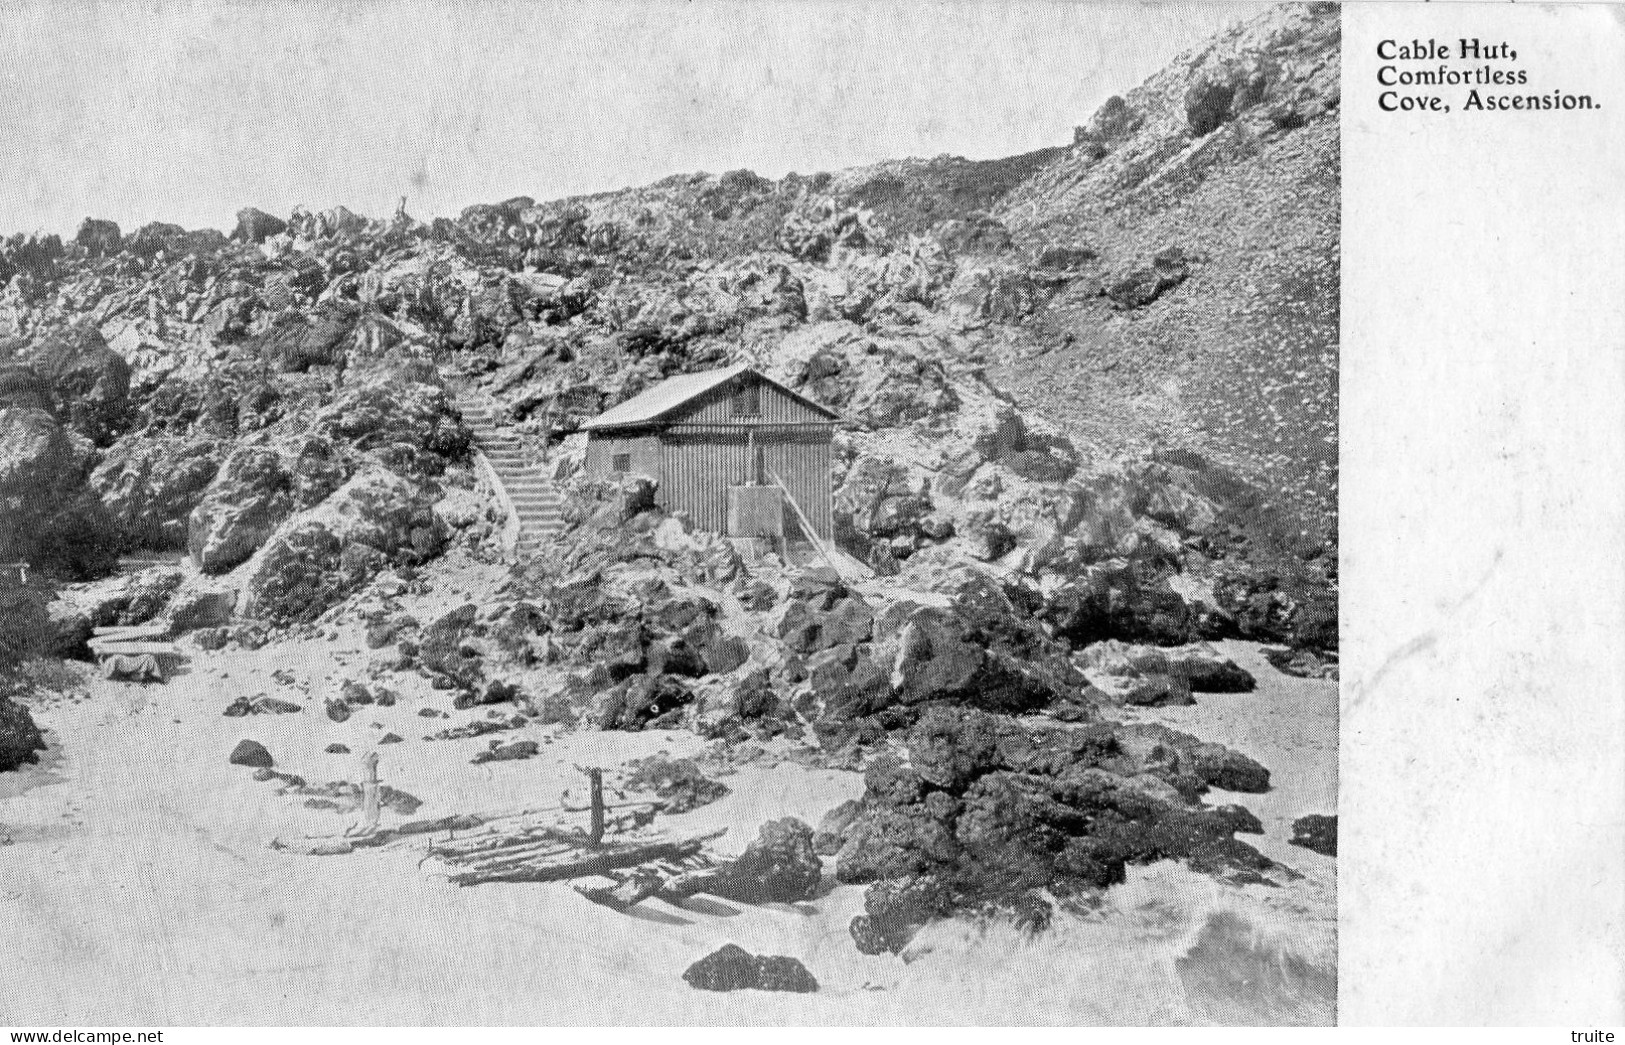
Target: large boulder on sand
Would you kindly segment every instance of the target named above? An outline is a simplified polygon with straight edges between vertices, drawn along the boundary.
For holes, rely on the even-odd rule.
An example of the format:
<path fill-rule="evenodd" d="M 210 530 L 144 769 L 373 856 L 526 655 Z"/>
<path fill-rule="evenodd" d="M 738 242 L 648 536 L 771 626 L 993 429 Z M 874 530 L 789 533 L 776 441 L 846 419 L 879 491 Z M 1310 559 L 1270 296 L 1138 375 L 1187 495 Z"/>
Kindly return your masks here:
<path fill-rule="evenodd" d="M 445 541 L 444 526 L 432 510 L 437 490 L 419 485 L 377 466 L 369 466 L 317 507 L 288 520 L 249 562 L 245 587 L 246 615 L 283 623 L 313 620 L 341 599 L 360 588 L 385 567 L 394 563 L 415 564 L 439 553 Z"/>
<path fill-rule="evenodd" d="M 721 897 L 751 904 L 804 901 L 815 897 L 822 877 L 822 865 L 813 845 L 814 833 L 811 827 L 796 818 L 788 817 L 763 824 L 757 839 L 750 843 L 743 854 L 706 885 L 706 891 Z"/>
<path fill-rule="evenodd" d="M 1185 858 L 1193 868 L 1237 883 L 1260 883 L 1274 863 L 1233 835 L 1263 832 L 1258 819 L 1239 807 L 1207 808 L 1197 800 L 1206 787 L 1235 782 L 1219 768 L 1241 769 L 1246 757 L 1160 726 L 1093 724 L 1078 729 L 1030 726 L 1008 716 L 938 705 L 927 710 L 907 735 L 909 766 L 890 756 L 873 760 L 865 772 L 865 792 L 854 815 L 841 817 L 836 878 L 848 884 L 874 883 L 851 933 L 865 952 L 900 949 L 920 924 L 955 911 L 1004 909 L 1029 926 L 1047 922 L 1048 901 L 1042 898 L 1123 882 L 1126 864 Z"/>
<path fill-rule="evenodd" d="M 1198 643 L 1164 648 L 1106 640 L 1089 645 L 1077 657 L 1078 663 L 1092 684 L 1118 703 L 1134 705 L 1168 705 L 1193 703 L 1192 692 L 1249 692 L 1256 686 L 1253 677 L 1208 643 Z"/>
<path fill-rule="evenodd" d="M 1327 856 L 1336 857 L 1337 850 L 1338 818 L 1334 815 L 1310 814 L 1297 819 L 1292 823 L 1293 835 L 1289 840 L 1290 844 L 1296 845 Z"/>
<path fill-rule="evenodd" d="M 683 974 L 683 979 L 696 989 L 722 992 L 745 989 L 807 993 L 818 991 L 818 983 L 799 960 L 784 956 L 756 956 L 733 944 L 728 944 L 691 965 Z"/>
<path fill-rule="evenodd" d="M 217 628 L 230 622 L 238 599 L 237 592 L 232 588 L 216 583 L 201 581 L 184 587 L 171 598 L 165 614 L 172 634 L 179 634 L 199 629 Z"/>
<path fill-rule="evenodd" d="M 1172 671 L 1168 657 L 1157 647 L 1130 645 L 1113 639 L 1088 645 L 1076 659 L 1089 681 L 1115 703 L 1139 706 L 1187 705 L 1193 703 L 1188 680 Z"/>
<path fill-rule="evenodd" d="M 85 481 L 93 451 L 86 441 L 62 429 L 47 411 L 35 409 L 0 409 L 0 521 L 0 561 L 25 561 L 81 579 L 105 573 L 116 564 L 118 540 L 112 522 L 99 499 Z"/>
<path fill-rule="evenodd" d="M 45 749 L 46 745 L 40 732 L 26 708 L 5 696 L 0 695 L 0 771 L 13 770 L 26 763 L 38 762 L 37 752 Z"/>
<path fill-rule="evenodd" d="M 270 769 L 274 764 L 273 758 L 262 744 L 252 739 L 242 739 L 227 758 L 230 764 L 262 769 Z"/>
<path fill-rule="evenodd" d="M 220 469 L 221 443 L 211 438 L 159 437 L 154 439 L 124 440 L 110 449 L 88 479 L 102 500 L 117 527 L 123 547 L 178 551 L 187 547 L 189 514 L 202 502 L 205 491 Z"/>
<path fill-rule="evenodd" d="M 326 439 L 313 436 L 297 442 L 276 443 L 264 438 L 238 446 L 226 459 L 210 487 L 188 517 L 188 549 L 195 563 L 207 573 L 223 573 L 246 561 L 292 514 L 316 505 L 340 486 L 345 477 L 344 465 L 334 445 Z"/>

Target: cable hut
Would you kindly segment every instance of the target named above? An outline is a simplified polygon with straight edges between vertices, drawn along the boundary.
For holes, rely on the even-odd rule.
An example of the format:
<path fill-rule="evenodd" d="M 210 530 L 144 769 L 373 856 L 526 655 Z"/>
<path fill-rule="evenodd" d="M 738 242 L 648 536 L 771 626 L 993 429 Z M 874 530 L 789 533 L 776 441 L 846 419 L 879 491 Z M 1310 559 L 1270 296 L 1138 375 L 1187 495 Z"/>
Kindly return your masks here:
<path fill-rule="evenodd" d="M 831 446 L 838 415 L 741 364 L 729 368 L 672 377 L 587 422 L 586 469 L 596 479 L 639 473 L 657 481 L 656 502 L 667 511 L 685 511 L 697 528 L 739 538 L 769 538 L 781 545 L 807 535 L 819 546 L 831 540 Z"/>

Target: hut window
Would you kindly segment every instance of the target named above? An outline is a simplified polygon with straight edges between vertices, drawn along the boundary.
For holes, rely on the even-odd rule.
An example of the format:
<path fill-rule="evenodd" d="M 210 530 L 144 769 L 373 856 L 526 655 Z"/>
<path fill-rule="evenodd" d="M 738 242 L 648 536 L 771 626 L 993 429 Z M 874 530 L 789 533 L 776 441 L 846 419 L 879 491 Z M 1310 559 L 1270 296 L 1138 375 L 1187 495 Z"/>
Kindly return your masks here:
<path fill-rule="evenodd" d="M 628 453 L 613 454 L 612 465 L 612 471 L 618 473 L 626 473 L 631 471 L 631 455 Z"/>
<path fill-rule="evenodd" d="M 736 417 L 752 417 L 759 416 L 761 412 L 761 401 L 760 386 L 755 384 L 748 384 L 737 391 L 734 396 L 732 414 Z"/>

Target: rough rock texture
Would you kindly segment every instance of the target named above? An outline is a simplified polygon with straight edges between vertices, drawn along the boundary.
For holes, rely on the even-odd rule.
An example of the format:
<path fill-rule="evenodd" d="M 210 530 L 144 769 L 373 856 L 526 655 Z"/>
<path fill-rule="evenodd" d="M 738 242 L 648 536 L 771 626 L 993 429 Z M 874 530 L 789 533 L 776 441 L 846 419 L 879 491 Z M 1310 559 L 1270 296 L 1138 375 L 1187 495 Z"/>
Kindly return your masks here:
<path fill-rule="evenodd" d="M 31 349 L 31 364 L 34 370 L 51 385 L 55 397 L 62 410 L 64 423 L 99 446 L 109 445 L 128 424 L 131 368 L 127 361 L 109 347 L 95 327 L 76 326 L 38 341 Z"/>
<path fill-rule="evenodd" d="M 14 571 L 0 571 L 0 672 L 10 669 L 23 660 L 45 653 L 51 645 L 55 631 L 51 617 L 49 601 L 41 591 L 20 584 Z"/>
<path fill-rule="evenodd" d="M 662 802 L 664 814 L 679 814 L 691 811 L 727 795 L 731 791 L 724 783 L 707 778 L 693 759 L 675 759 L 662 753 L 633 761 L 626 766 L 631 771 L 623 784 L 627 789 L 652 791 Z"/>
<path fill-rule="evenodd" d="M 45 750 L 47 745 L 27 709 L 6 695 L 0 695 L 0 772 L 16 769 L 23 764 L 37 763 L 38 758 L 37 752 Z"/>
<path fill-rule="evenodd" d="M 683 979 L 696 989 L 715 991 L 750 989 L 806 993 L 818 991 L 818 982 L 799 960 L 784 956 L 755 956 L 734 944 L 727 944 L 689 967 L 683 974 Z"/>
<path fill-rule="evenodd" d="M 193 559 L 207 573 L 222 573 L 247 561 L 293 513 L 316 506 L 343 483 L 346 474 L 334 447 L 327 440 L 313 436 L 292 447 L 262 443 L 240 445 L 224 461 L 205 495 L 189 515 L 187 547 Z"/>
<path fill-rule="evenodd" d="M 1140 705 L 1186 704 L 1194 702 L 1191 692 L 1251 692 L 1256 683 L 1252 676 L 1206 643 L 1161 648 L 1108 640 L 1087 646 L 1077 658 L 1079 665 L 1092 684 L 1115 702 Z"/>
<path fill-rule="evenodd" d="M 444 526 L 432 510 L 433 493 L 392 472 L 374 466 L 358 474 L 319 506 L 286 521 L 246 567 L 245 596 L 247 614 L 274 622 L 310 621 L 348 594 L 357 590 L 389 564 L 413 564 L 439 553 L 445 539 Z"/>
<path fill-rule="evenodd" d="M 97 257 L 115 254 L 119 251 L 122 239 L 120 227 L 114 221 L 85 217 L 78 229 L 73 242 L 85 249 L 90 256 Z"/>
<path fill-rule="evenodd" d="M 187 546 L 189 516 L 202 500 L 205 491 L 220 469 L 220 444 L 213 438 L 162 437 L 149 441 L 122 441 L 110 450 L 92 472 L 88 483 L 99 495 L 119 533 L 122 546 L 127 549 L 184 550 Z"/>
<path fill-rule="evenodd" d="M 1290 843 L 1324 855 L 1336 857 L 1337 851 L 1338 817 L 1318 814 L 1311 814 L 1299 818 L 1293 822 L 1293 833 Z"/>
<path fill-rule="evenodd" d="M 908 764 L 891 757 L 873 760 L 865 772 L 865 793 L 858 813 L 840 828 L 837 879 L 849 883 L 877 883 L 866 914 L 853 923 L 853 935 L 862 948 L 896 949 L 925 920 L 956 911 L 993 908 L 1018 911 L 1033 903 L 1033 889 L 1061 897 L 1123 881 L 1125 863 L 1184 858 L 1197 868 L 1239 881 L 1258 881 L 1274 864 L 1233 836 L 1237 831 L 1262 832 L 1257 820 L 1240 807 L 1205 808 L 1196 800 L 1209 786 L 1253 791 L 1267 787 L 1267 771 L 1242 755 L 1159 726 L 1091 725 L 1076 729 L 1030 729 L 1003 715 L 937 705 L 927 710 L 907 735 Z"/>
<path fill-rule="evenodd" d="M 78 579 L 102 575 L 115 565 L 119 540 L 112 521 L 94 490 L 85 482 L 93 457 L 88 443 L 64 429 L 44 410 L 27 408 L 0 408 L 0 519 L 0 561 L 22 561 Z"/>
<path fill-rule="evenodd" d="M 814 832 L 808 825 L 793 817 L 764 823 L 758 836 L 737 859 L 728 864 L 715 878 L 708 880 L 706 891 L 725 898 L 753 904 L 810 900 L 815 897 L 822 877 L 822 864 L 813 846 Z"/>
<path fill-rule="evenodd" d="M 247 766 L 262 769 L 269 769 L 274 765 L 274 761 L 265 747 L 259 742 L 249 739 L 242 739 L 227 758 L 230 764 Z"/>
<path fill-rule="evenodd" d="M 287 229 L 286 222 L 256 208 L 248 207 L 239 211 L 237 215 L 237 224 L 232 235 L 236 239 L 256 244 Z"/>

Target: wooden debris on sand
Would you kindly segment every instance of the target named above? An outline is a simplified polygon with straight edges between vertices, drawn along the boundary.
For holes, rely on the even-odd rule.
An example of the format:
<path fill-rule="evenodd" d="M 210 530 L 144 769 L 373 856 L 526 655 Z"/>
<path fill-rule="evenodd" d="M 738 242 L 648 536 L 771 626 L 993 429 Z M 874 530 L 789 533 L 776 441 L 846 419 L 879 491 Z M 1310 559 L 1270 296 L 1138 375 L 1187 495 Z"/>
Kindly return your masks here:
<path fill-rule="evenodd" d="M 583 768 L 592 786 L 590 806 L 578 810 L 565 805 L 490 815 L 465 814 L 410 822 L 386 828 L 365 824 L 347 835 L 272 841 L 273 848 L 309 856 L 339 855 L 428 835 L 448 834 L 448 838 L 431 840 L 426 855 L 451 868 L 447 879 L 460 887 L 494 882 L 531 883 L 592 879 L 575 887 L 585 898 L 623 910 L 653 895 L 679 899 L 699 890 L 712 875 L 713 860 L 704 853 L 706 843 L 724 835 L 726 828 L 687 838 L 669 838 L 657 833 L 644 833 L 660 802 L 619 803 L 634 808 L 630 814 L 609 818 L 603 795 L 601 770 Z M 537 819 L 537 814 L 587 812 L 590 817 L 586 828 Z M 616 840 L 604 840 L 613 831 Z"/>

